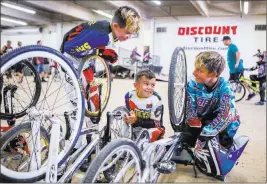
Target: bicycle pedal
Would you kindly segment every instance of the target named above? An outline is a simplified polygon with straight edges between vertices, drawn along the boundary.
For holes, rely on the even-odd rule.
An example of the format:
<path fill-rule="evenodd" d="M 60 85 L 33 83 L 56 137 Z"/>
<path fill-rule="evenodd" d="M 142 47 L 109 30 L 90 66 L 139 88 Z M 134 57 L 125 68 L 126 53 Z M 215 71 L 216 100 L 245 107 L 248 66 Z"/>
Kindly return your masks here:
<path fill-rule="evenodd" d="M 176 163 L 172 161 L 162 161 L 164 162 L 159 162 L 157 166 L 157 170 L 159 173 L 168 174 L 169 174 L 175 171 L 176 169 Z"/>

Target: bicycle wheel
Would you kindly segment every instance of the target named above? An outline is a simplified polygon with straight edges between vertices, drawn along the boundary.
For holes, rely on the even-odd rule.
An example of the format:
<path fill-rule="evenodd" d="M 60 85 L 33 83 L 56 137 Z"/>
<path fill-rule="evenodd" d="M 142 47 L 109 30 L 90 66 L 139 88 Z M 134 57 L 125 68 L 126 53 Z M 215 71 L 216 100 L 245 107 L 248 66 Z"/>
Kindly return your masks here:
<path fill-rule="evenodd" d="M 31 151 L 30 150 L 32 149 L 30 145 L 32 144 L 34 136 L 31 133 L 31 124 L 30 122 L 26 122 L 24 123 L 19 125 L 11 129 L 4 134 L 0 139 L 1 161 L 1 166 L 3 165 L 5 167 L 13 171 L 26 172 L 29 170 L 30 161 L 31 155 L 30 156 Z M 49 145 L 49 135 L 47 131 L 44 127 L 41 126 L 40 129 L 41 156 L 42 156 L 41 165 L 45 164 L 47 161 Z M 1 177 L 1 179 L 5 179 L 3 178 Z"/>
<path fill-rule="evenodd" d="M 78 134 L 80 131 L 82 126 L 84 115 L 84 100 L 79 77 L 75 70 L 69 62 L 67 58 L 57 51 L 48 47 L 42 46 L 25 46 L 15 50 L 5 55 L 1 63 L 1 75 L 13 66 L 22 60 L 26 60 L 30 58 L 39 57 L 46 58 L 55 62 L 56 62 L 59 67 L 59 72 L 61 76 L 60 81 L 56 81 L 53 75 L 49 77 L 49 82 L 42 82 L 41 93 L 38 101 L 35 106 L 36 110 L 41 113 L 45 111 L 51 113 L 54 119 L 59 121 L 64 133 L 66 131 L 68 135 L 64 137 L 60 137 L 64 142 L 64 144 L 60 144 L 60 151 L 58 155 L 58 166 L 62 165 L 68 156 L 78 139 Z M 43 165 L 39 168 L 33 169 L 28 172 L 24 172 L 14 171 L 1 164 L 1 171 L 0 178 L 6 178 L 11 182 L 34 182 L 44 178 L 47 166 L 47 164 Z M 51 123 L 44 118 L 40 118 L 38 121 L 40 122 L 41 126 L 48 130 L 51 126 Z M 27 116 L 25 116 L 20 119 L 22 123 Z M 30 80 L 34 81 L 34 77 Z M 40 154 L 39 152 L 34 155 Z"/>
<path fill-rule="evenodd" d="M 108 171 L 109 173 L 109 179 L 112 179 L 108 182 L 123 182 L 121 183 L 135 182 L 133 183 L 141 182 L 142 172 L 143 167 L 141 154 L 138 148 L 133 141 L 123 138 L 121 139 L 114 140 L 104 147 L 101 151 L 95 158 L 87 170 L 85 177 L 81 183 L 94 183 L 104 181 L 105 183 L 107 178 L 103 177 L 103 172 Z"/>
<path fill-rule="evenodd" d="M 181 131 L 182 126 L 185 119 L 186 101 L 186 93 L 187 75 L 186 56 L 184 50 L 181 48 L 176 48 L 173 53 L 170 66 L 169 72 L 168 93 L 168 101 L 170 117 L 171 124 L 175 132 L 176 131 Z"/>
<path fill-rule="evenodd" d="M 88 85 L 93 86 L 102 84 L 101 91 L 101 111 L 103 112 L 107 106 L 110 95 L 111 89 L 111 81 L 110 70 L 106 63 L 101 57 L 97 56 L 92 56 L 87 59 L 82 61 L 79 66 L 78 71 L 82 79 L 84 90 L 86 93 L 86 86 Z M 84 70 L 90 68 L 93 70 L 93 77 L 91 80 L 90 84 L 87 83 L 85 75 L 83 73 Z M 97 111 L 99 110 L 92 110 L 88 105 L 85 109 L 85 115 L 88 116 L 97 116 L 99 112 Z M 88 101 L 87 104 L 89 103 Z"/>
<path fill-rule="evenodd" d="M 1 102 L 0 119 L 10 120 L 22 117 L 26 114 L 26 110 L 30 107 L 36 105 L 41 93 L 41 80 L 39 75 L 32 64 L 27 61 L 22 61 L 13 66 L 21 68 L 20 69 L 14 68 L 20 72 L 15 72 L 14 70 L 8 70 L 4 72 L 1 71 L 0 79 L 2 80 L 1 85 Z M 0 58 L 3 62 L 7 61 L 8 54 Z M 16 75 L 20 75 L 18 73 L 23 76 L 21 79 Z M 33 78 L 36 82 L 32 81 Z"/>
<path fill-rule="evenodd" d="M 116 139 L 124 137 L 125 138 L 130 138 L 130 130 L 129 125 L 124 122 L 123 118 L 125 115 L 129 115 L 129 111 L 126 107 L 122 106 L 115 108 L 112 112 L 113 115 L 110 121 L 111 139 Z"/>
<path fill-rule="evenodd" d="M 244 86 L 241 82 L 237 81 L 230 81 L 231 87 L 235 97 L 235 102 L 239 102 L 240 101 L 245 97 L 246 91 L 245 87 Z"/>

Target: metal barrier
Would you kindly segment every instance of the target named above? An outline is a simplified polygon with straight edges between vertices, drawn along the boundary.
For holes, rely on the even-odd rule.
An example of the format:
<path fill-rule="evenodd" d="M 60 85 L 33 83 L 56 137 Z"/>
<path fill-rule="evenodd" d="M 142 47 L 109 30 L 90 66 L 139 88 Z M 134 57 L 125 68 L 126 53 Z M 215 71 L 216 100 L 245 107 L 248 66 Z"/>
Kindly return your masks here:
<path fill-rule="evenodd" d="M 120 65 L 124 67 L 131 69 L 129 70 L 134 70 L 135 65 L 131 58 L 130 58 L 132 51 L 123 48 L 119 48 L 118 54 L 119 58 L 118 61 L 118 65 Z M 156 66 L 160 67 L 160 56 L 156 55 L 150 55 L 151 58 L 147 64 L 143 63 L 143 57 L 141 56 L 137 58 L 141 60 L 140 61 L 138 65 L 138 67 L 147 67 L 153 65 L 151 66 Z"/>

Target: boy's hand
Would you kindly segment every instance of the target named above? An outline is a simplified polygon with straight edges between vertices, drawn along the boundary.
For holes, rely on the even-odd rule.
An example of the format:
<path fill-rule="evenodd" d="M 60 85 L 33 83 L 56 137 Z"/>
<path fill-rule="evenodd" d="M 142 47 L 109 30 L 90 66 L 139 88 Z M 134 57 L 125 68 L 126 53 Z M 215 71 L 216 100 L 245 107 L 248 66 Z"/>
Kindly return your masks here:
<path fill-rule="evenodd" d="M 137 121 L 137 117 L 133 111 L 131 111 L 129 116 L 127 115 L 123 118 L 125 122 L 129 124 L 133 124 Z"/>
<path fill-rule="evenodd" d="M 113 64 L 113 63 L 117 62 L 118 58 L 118 56 L 116 52 L 112 49 L 99 49 L 99 53 L 98 55 L 104 59 L 104 60 L 109 62 Z"/>

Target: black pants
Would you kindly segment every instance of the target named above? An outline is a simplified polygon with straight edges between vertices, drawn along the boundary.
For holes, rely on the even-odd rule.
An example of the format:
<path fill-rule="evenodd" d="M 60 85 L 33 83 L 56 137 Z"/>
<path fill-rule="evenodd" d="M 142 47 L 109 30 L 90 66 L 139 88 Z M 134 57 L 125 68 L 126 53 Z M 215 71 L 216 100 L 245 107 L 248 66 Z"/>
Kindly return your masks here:
<path fill-rule="evenodd" d="M 15 72 L 22 73 L 22 72 L 24 65 L 23 63 L 18 63 L 14 66 Z"/>
<path fill-rule="evenodd" d="M 250 75 L 250 79 L 253 81 L 259 81 L 260 98 L 261 101 L 264 101 L 265 97 L 265 86 L 264 88 L 263 83 L 267 82 L 266 81 L 266 76 L 260 77 L 259 77 L 256 75 Z M 253 85 L 251 86 L 256 87 L 256 84 L 254 83 L 251 84 Z"/>
<path fill-rule="evenodd" d="M 243 75 L 243 71 L 235 73 L 230 73 L 229 81 L 234 81 L 238 80 L 241 76 L 245 76 Z"/>
<path fill-rule="evenodd" d="M 211 121 L 218 116 L 218 112 L 212 114 L 208 114 L 200 118 L 200 119 L 202 123 L 202 127 L 200 128 L 191 127 L 187 124 L 185 124 L 183 131 L 188 133 L 191 135 L 189 136 L 185 137 L 184 141 L 189 145 L 192 147 L 194 147 L 199 136 L 204 126 L 209 124 L 210 122 Z M 228 148 L 232 145 L 233 141 L 233 138 L 229 136 L 226 130 L 227 128 L 226 129 L 219 133 L 219 143 L 226 148 Z"/>

